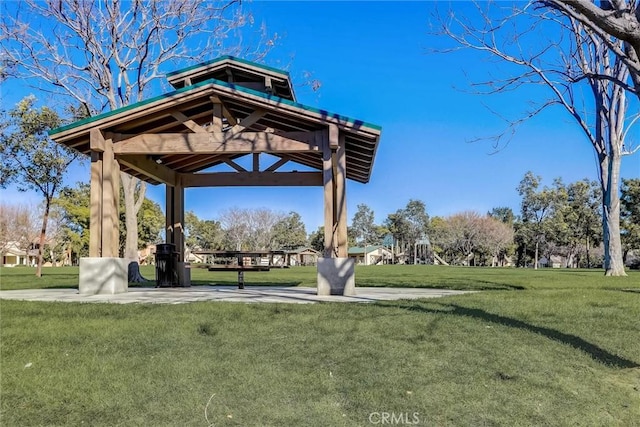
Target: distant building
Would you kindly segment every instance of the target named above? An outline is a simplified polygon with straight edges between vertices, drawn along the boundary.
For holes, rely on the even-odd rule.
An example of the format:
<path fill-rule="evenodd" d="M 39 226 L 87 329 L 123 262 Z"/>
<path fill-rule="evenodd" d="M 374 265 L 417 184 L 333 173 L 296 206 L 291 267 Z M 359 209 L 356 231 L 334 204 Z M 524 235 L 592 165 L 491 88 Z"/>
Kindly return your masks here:
<path fill-rule="evenodd" d="M 11 267 L 23 265 L 26 266 L 34 266 L 37 264 L 38 256 L 38 244 L 32 243 L 27 251 L 20 248 L 17 242 L 9 242 L 0 250 L 0 254 L 2 257 L 2 267 Z"/>
<path fill-rule="evenodd" d="M 348 250 L 348 256 L 355 259 L 356 264 L 371 265 L 379 265 L 391 263 L 392 259 L 392 251 L 381 245 L 373 245 L 375 246 L 357 247 L 353 247 Z"/>
<path fill-rule="evenodd" d="M 538 260 L 538 267 L 543 267 L 560 268 L 566 265 L 566 261 L 563 256 L 555 255 L 551 255 L 550 258 L 543 257 Z"/>
<path fill-rule="evenodd" d="M 1 252 L 2 258 L 2 267 L 12 267 L 20 265 L 29 265 L 29 257 L 28 253 L 23 250 L 19 248 L 15 242 L 10 242 L 3 248 Z"/>
<path fill-rule="evenodd" d="M 312 248 L 308 247 L 302 247 L 294 250 L 290 250 L 286 251 L 287 265 L 290 266 L 316 266 L 318 258 L 322 255 L 320 252 Z"/>

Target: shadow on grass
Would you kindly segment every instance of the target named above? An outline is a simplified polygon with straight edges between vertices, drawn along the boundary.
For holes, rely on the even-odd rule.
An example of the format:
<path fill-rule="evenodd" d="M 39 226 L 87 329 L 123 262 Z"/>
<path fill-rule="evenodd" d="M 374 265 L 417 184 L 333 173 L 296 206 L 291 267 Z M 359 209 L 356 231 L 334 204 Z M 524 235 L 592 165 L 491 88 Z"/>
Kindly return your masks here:
<path fill-rule="evenodd" d="M 486 287 L 482 286 L 478 286 L 477 289 L 482 290 L 525 290 L 526 287 L 519 285 L 515 285 L 485 280 L 474 279 L 474 282 L 477 283 L 486 284 Z"/>
<path fill-rule="evenodd" d="M 640 367 L 640 364 L 629 359 L 623 358 L 609 352 L 604 349 L 577 336 L 561 332 L 554 329 L 533 325 L 520 320 L 487 312 L 487 311 L 480 309 L 466 307 L 454 304 L 446 304 L 436 303 L 444 308 L 442 310 L 426 307 L 418 303 L 411 305 L 401 305 L 398 307 L 413 311 L 423 312 L 433 314 L 441 314 L 467 317 L 527 331 L 538 334 L 550 339 L 570 346 L 587 354 L 595 361 L 617 368 L 635 368 Z"/>
<path fill-rule="evenodd" d="M 448 278 L 438 283 L 418 283 L 410 281 L 405 281 L 401 278 L 391 278 L 381 282 L 376 281 L 380 279 L 364 278 L 360 280 L 356 274 L 356 286 L 363 287 L 388 287 L 395 288 L 399 287 L 414 288 L 441 289 L 483 291 L 526 290 L 526 286 L 503 283 L 495 281 L 478 279 L 475 278 L 471 279 Z"/>

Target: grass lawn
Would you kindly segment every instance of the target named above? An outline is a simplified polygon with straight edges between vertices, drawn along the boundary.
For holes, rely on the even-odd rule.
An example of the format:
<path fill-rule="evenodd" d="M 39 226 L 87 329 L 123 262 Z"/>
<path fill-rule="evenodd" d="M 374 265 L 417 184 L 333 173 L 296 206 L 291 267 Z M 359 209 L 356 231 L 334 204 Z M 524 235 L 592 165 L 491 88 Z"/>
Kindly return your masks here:
<path fill-rule="evenodd" d="M 48 425 L 269 426 L 362 426 L 387 424 L 437 426 L 640 425 L 640 272 L 631 272 L 627 278 L 604 278 L 601 271 L 493 269 L 426 266 L 371 266 L 356 269 L 357 286 L 438 287 L 485 290 L 479 293 L 429 300 L 353 304 L 325 303 L 313 305 L 210 303 L 175 305 L 126 305 L 0 301 L 0 424 L 10 426 Z M 77 286 L 77 269 L 45 269 L 42 279 L 35 279 L 32 268 L 1 269 L 1 289 Z M 294 268 L 263 273 L 246 273 L 246 284 L 314 285 L 315 269 Z M 192 269 L 194 283 L 234 284 L 236 275 Z M 142 270 L 147 277 L 153 277 L 153 270 Z"/>

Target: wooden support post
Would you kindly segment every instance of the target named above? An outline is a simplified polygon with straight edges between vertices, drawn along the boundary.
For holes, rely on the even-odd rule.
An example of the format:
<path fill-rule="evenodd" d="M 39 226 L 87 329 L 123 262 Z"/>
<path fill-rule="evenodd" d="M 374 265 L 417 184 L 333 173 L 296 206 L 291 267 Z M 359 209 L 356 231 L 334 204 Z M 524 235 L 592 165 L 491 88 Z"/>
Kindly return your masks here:
<path fill-rule="evenodd" d="M 184 188 L 180 183 L 174 187 L 174 201 L 174 240 L 176 245 L 176 249 L 179 254 L 178 262 L 183 262 L 185 257 L 184 236 Z"/>
<path fill-rule="evenodd" d="M 178 260 L 180 262 L 184 261 L 184 188 L 180 182 L 173 186 L 166 186 L 166 242 L 174 244 L 179 255 Z"/>
<path fill-rule="evenodd" d="M 89 257 L 80 258 L 79 279 L 79 293 L 83 295 L 106 294 L 126 293 L 128 288 L 126 260 L 119 258 L 119 193 L 120 177 L 119 165 L 114 155 L 113 140 L 105 137 L 100 129 L 92 128 L 89 135 L 91 162 L 90 202 Z"/>
<path fill-rule="evenodd" d="M 102 153 L 98 151 L 91 151 L 91 170 L 90 193 L 90 205 L 89 254 L 90 257 L 102 257 L 102 174 L 103 170 L 102 163 Z"/>
<path fill-rule="evenodd" d="M 323 166 L 325 215 L 325 241 L 324 256 L 318 259 L 317 295 L 355 295 L 355 278 L 354 259 L 348 257 L 347 236 L 346 183 L 346 154 L 345 139 L 337 126 L 332 124 L 328 129 L 326 136 L 323 141 Z"/>
<path fill-rule="evenodd" d="M 323 175 L 324 197 L 325 239 L 324 258 L 348 258 L 347 221 L 346 198 L 346 153 L 344 137 L 336 125 L 330 125 L 323 146 Z"/>
<path fill-rule="evenodd" d="M 345 139 L 342 133 L 339 138 L 340 144 L 334 157 L 332 157 L 336 162 L 334 169 L 336 173 L 334 177 L 335 183 L 335 200 L 334 204 L 336 221 L 337 254 L 339 258 L 348 258 L 348 252 L 347 219 L 346 192 L 346 156 Z"/>
<path fill-rule="evenodd" d="M 119 257 L 119 194 L 120 176 L 119 164 L 115 158 L 112 139 L 106 138 L 98 128 L 90 130 L 91 164 L 90 213 L 90 226 L 89 257 Z"/>
<path fill-rule="evenodd" d="M 114 226 L 112 232 L 113 246 L 115 249 L 115 257 L 119 257 L 120 237 L 120 189 L 121 183 L 120 166 L 118 161 L 114 158 L 112 165 L 113 170 L 112 187 L 115 217 L 114 222 Z"/>
<path fill-rule="evenodd" d="M 165 185 L 166 190 L 165 195 L 165 243 L 173 243 L 173 226 L 174 222 L 173 217 L 173 198 L 174 190 L 173 186 Z"/>
<path fill-rule="evenodd" d="M 102 257 L 119 257 L 119 214 L 118 210 L 119 206 L 119 167 L 113 152 L 113 144 L 111 139 L 106 139 L 104 143 L 105 150 L 102 154 L 102 165 L 103 169 L 102 176 L 102 221 L 101 223 Z"/>
<path fill-rule="evenodd" d="M 327 132 L 323 145 L 323 160 L 324 214 L 324 251 L 323 256 L 326 258 L 331 258 L 335 256 L 334 251 L 334 235 L 333 231 L 334 225 L 334 207 L 333 205 L 334 199 L 333 195 L 334 191 L 334 185 L 332 165 L 332 151 L 329 142 L 329 136 Z"/>

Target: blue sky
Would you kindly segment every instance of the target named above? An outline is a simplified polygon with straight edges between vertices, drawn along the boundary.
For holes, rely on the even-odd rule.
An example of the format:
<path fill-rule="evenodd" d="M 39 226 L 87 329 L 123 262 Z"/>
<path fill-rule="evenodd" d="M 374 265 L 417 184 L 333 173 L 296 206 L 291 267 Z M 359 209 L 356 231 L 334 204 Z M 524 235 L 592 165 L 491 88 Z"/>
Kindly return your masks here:
<path fill-rule="evenodd" d="M 349 222 L 361 202 L 373 208 L 378 223 L 412 199 L 424 200 L 429 215 L 447 215 L 466 210 L 485 212 L 496 206 L 510 206 L 517 214 L 520 200 L 515 188 L 527 170 L 543 176 L 543 182 L 550 185 L 556 176 L 569 183 L 584 178 L 597 179 L 597 170 L 592 147 L 562 109 L 551 110 L 522 126 L 507 147 L 495 153 L 491 141 L 468 142 L 501 132 L 505 125 L 486 108 L 485 104 L 515 118 L 525 109 L 527 97 L 521 94 L 498 97 L 484 97 L 468 93 L 468 82 L 483 80 L 497 65 L 471 53 L 433 54 L 430 49 L 443 46 L 444 39 L 430 34 L 430 18 L 436 2 L 280 2 L 262 1 L 248 4 L 257 23 L 264 22 L 271 33 L 277 32 L 282 39 L 266 60 L 268 65 L 288 68 L 296 86 L 304 83 L 304 72 L 311 72 L 323 85 L 317 93 L 306 87 L 296 87 L 298 101 L 382 126 L 382 136 L 370 184 L 348 183 L 347 192 Z M 215 219 L 219 212 L 230 207 L 266 207 L 284 212 L 295 211 L 301 214 L 309 233 L 322 224 L 322 188 L 304 188 L 189 189 L 186 193 L 186 210 L 193 210 L 200 218 Z M 623 160 L 622 177 L 640 177 L 640 154 Z M 73 169 L 67 178 L 69 184 L 89 178 L 87 167 Z M 164 207 L 164 186 L 149 187 L 148 196 Z M 452 6 L 461 14 L 469 10 L 469 4 L 455 1 Z M 640 143 L 640 125 L 636 125 L 630 137 Z M 13 198 L 16 192 L 3 189 L 2 198 Z"/>

